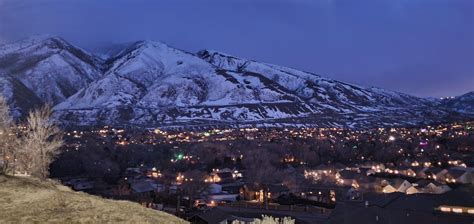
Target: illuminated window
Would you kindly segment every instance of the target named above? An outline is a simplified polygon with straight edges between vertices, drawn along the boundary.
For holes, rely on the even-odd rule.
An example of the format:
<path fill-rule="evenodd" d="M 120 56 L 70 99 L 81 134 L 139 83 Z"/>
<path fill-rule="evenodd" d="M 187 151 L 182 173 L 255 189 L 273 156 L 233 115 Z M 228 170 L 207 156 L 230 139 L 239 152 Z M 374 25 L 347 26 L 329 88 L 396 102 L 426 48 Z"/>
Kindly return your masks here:
<path fill-rule="evenodd" d="M 452 208 L 453 212 L 458 213 L 462 213 L 462 209 L 460 208 L 453 208 L 453 210 Z"/>
<path fill-rule="evenodd" d="M 451 208 L 447 207 L 442 207 L 439 209 L 443 212 L 450 212 L 451 210 Z"/>

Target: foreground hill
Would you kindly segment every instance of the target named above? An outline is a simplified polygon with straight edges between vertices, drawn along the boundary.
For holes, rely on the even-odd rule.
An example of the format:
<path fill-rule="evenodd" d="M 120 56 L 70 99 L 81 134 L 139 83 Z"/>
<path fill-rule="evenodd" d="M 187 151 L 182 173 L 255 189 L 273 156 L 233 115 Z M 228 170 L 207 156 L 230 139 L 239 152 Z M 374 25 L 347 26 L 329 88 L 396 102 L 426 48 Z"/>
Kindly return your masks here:
<path fill-rule="evenodd" d="M 137 204 L 130 202 L 109 200 L 79 192 L 75 192 L 66 187 L 51 181 L 46 181 L 42 182 L 33 178 L 0 176 L 0 223 L 171 223 L 188 223 L 167 213 L 145 208 Z"/>

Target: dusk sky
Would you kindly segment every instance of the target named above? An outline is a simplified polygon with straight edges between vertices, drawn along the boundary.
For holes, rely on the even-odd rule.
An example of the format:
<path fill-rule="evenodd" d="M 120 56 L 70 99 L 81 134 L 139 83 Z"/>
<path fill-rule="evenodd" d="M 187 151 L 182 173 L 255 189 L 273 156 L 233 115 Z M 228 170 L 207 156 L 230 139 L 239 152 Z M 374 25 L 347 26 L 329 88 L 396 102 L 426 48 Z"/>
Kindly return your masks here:
<path fill-rule="evenodd" d="M 203 49 L 212 49 L 249 59 L 297 68 L 339 80 L 370 86 L 376 86 L 420 96 L 440 97 L 458 95 L 474 90 L 474 0 L 160 0 L 154 1 L 136 0 L 132 1 L 116 0 L 0 0 L 0 43 L 9 42 L 37 34 L 48 34 L 57 35 L 83 48 L 92 50 L 102 46 L 145 39 L 163 41 L 174 47 L 193 52 Z"/>

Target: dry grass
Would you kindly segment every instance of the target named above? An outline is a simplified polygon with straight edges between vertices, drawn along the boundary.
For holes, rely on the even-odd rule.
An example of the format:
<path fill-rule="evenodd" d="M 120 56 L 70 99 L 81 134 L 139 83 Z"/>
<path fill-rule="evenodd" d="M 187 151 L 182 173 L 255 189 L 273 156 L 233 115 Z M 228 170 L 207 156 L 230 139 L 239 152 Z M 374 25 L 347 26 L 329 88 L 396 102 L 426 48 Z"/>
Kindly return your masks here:
<path fill-rule="evenodd" d="M 145 208 L 135 203 L 122 201 L 109 200 L 79 192 L 75 192 L 64 186 L 50 180 L 46 181 L 40 181 L 33 178 L 4 176 L 0 175 L 0 223 L 188 223 L 176 217 L 162 212 Z"/>

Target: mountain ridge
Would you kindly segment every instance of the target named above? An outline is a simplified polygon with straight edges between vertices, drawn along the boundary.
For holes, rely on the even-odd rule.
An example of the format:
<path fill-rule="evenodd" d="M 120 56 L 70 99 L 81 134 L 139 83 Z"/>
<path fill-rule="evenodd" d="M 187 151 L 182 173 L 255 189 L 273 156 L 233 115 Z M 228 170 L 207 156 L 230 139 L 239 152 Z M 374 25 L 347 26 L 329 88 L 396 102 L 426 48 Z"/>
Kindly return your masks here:
<path fill-rule="evenodd" d="M 26 39 L 22 41 L 6 45 L 0 46 L 0 78 L 2 85 L 1 92 L 12 106 L 14 110 L 13 114 L 18 117 L 25 114 L 30 108 L 20 105 L 30 105 L 35 106 L 47 103 L 54 104 L 61 102 L 76 92 L 101 76 L 101 61 L 91 54 L 70 44 L 64 40 L 58 37 L 47 37 L 41 36 Z M 15 97 L 22 94 L 28 94 L 30 99 L 23 97 Z M 29 93 L 25 93 L 26 89 Z"/>
<path fill-rule="evenodd" d="M 43 104 L 48 97 L 52 99 L 57 118 L 70 125 L 123 124 L 142 126 L 206 125 L 208 124 L 282 126 L 291 125 L 302 126 L 359 128 L 377 126 L 395 125 L 399 126 L 435 122 L 451 117 L 462 119 L 467 114 L 469 118 L 471 113 L 465 110 L 448 109 L 448 101 L 435 101 L 375 87 L 366 87 L 326 78 L 316 74 L 295 69 L 241 58 L 216 51 L 202 50 L 195 54 L 175 48 L 159 41 L 137 41 L 105 60 L 72 45 L 58 37 L 52 37 L 33 41 L 36 47 L 16 47 L 29 45 L 22 42 L 0 47 L 0 62 L 5 61 L 5 55 L 17 54 L 26 58 L 30 55 L 43 55 L 45 51 L 58 56 L 50 68 L 40 71 L 42 60 L 28 67 L 21 74 L 27 78 L 19 79 L 9 74 L 0 75 L 0 89 L 14 106 L 30 104 L 16 101 L 15 97 L 32 95 L 31 99 L 38 99 L 37 105 Z M 42 92 L 32 88 L 32 82 L 38 81 L 47 76 L 52 88 Z M 24 86 L 21 91 L 12 91 L 13 82 Z M 0 64 L 0 71 L 9 72 L 11 67 Z M 66 83 L 74 83 L 74 86 L 61 86 L 66 75 L 68 79 Z M 32 78 L 24 74 L 34 74 Z M 24 101 L 26 97 L 19 97 Z M 35 74 L 32 70 L 38 70 Z"/>

